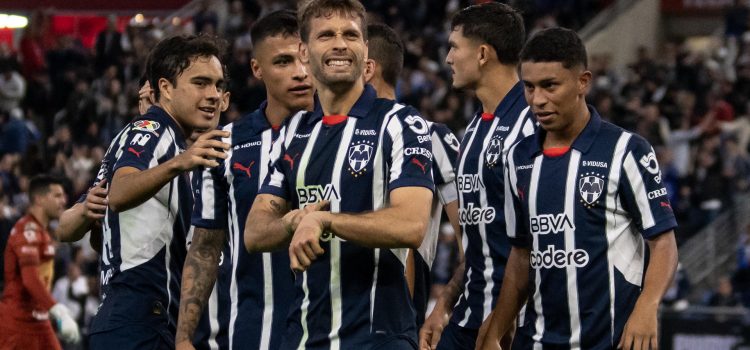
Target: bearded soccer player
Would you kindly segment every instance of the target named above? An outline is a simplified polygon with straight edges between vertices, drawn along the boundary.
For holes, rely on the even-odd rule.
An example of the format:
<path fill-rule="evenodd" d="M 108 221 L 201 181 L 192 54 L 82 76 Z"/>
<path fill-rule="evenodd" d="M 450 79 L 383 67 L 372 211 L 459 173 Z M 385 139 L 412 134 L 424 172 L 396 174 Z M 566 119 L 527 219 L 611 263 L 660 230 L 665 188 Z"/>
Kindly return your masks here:
<path fill-rule="evenodd" d="M 215 126 L 221 110 L 225 83 L 221 58 L 224 54 L 223 43 L 216 38 L 204 36 L 177 36 L 160 41 L 149 55 L 146 74 L 154 91 L 155 105 L 129 125 L 126 132 L 114 144 L 112 164 L 106 165 L 106 179 L 109 184 L 108 205 L 104 222 L 101 262 L 102 270 L 102 304 L 91 325 L 90 347 L 97 349 L 116 348 L 120 349 L 173 348 L 177 319 L 181 273 L 186 253 L 186 241 L 193 204 L 190 171 L 201 166 L 214 167 L 224 157 L 229 145 L 213 138 L 230 136 L 228 132 L 217 130 L 205 132 L 188 148 L 186 139 L 196 130 L 208 130 Z"/>
<path fill-rule="evenodd" d="M 258 110 L 223 128 L 233 134 L 224 141 L 232 145 L 227 157 L 218 167 L 205 169 L 201 175 L 196 175 L 198 194 L 193 214 L 194 233 L 183 272 L 181 305 L 176 340 L 178 349 L 190 349 L 192 342 L 196 348 L 210 349 L 213 345 L 223 349 L 278 349 L 285 327 L 290 301 L 293 296 L 293 281 L 289 272 L 289 254 L 284 250 L 271 253 L 250 254 L 246 251 L 242 234 L 249 209 L 268 170 L 271 147 L 279 136 L 280 127 L 285 118 L 301 110 L 312 110 L 312 84 L 306 67 L 299 59 L 299 32 L 294 11 L 284 10 L 271 13 L 254 23 L 250 33 L 254 47 L 251 65 L 254 75 L 266 85 L 267 99 Z"/>
<path fill-rule="evenodd" d="M 371 86 L 364 84 L 362 74 L 367 56 L 365 9 L 357 0 L 313 0 L 303 4 L 298 11 L 302 44 L 300 53 L 304 62 L 309 62 L 317 94 L 314 111 L 298 113 L 287 122 L 272 150 L 272 167 L 249 214 L 245 230 L 245 245 L 251 251 L 288 249 L 292 269 L 296 271 L 295 293 L 281 349 L 355 349 L 360 347 L 374 349 L 416 349 L 415 315 L 404 275 L 407 248 L 418 249 L 428 225 L 432 194 L 432 155 L 428 125 L 415 110 L 386 99 L 379 99 Z M 320 200 L 330 201 L 330 211 L 320 211 Z"/>
<path fill-rule="evenodd" d="M 428 122 L 433 153 L 433 176 L 436 189 L 432 204 L 431 218 L 427 232 L 419 249 L 409 251 L 406 268 L 406 274 L 416 312 L 416 326 L 421 327 L 424 321 L 432 283 L 430 273 L 435 257 L 443 208 L 455 232 L 459 232 L 457 194 L 455 184 L 455 163 L 458 155 L 459 141 L 445 124 Z M 395 87 L 403 65 L 404 47 L 397 33 L 385 24 L 372 24 L 367 26 L 368 40 L 368 59 L 364 75 L 365 81 L 374 87 L 379 97 L 396 100 Z"/>
<path fill-rule="evenodd" d="M 522 51 L 520 71 L 526 98 L 541 126 L 539 133 L 524 139 L 510 150 L 506 167 L 506 197 L 507 229 L 513 245 L 500 298 L 480 349 L 498 349 L 497 337 L 508 329 L 524 301 L 528 300 L 525 314 L 516 334 L 513 349 L 658 349 L 657 309 L 664 293 L 671 283 L 677 264 L 677 249 L 673 230 L 676 223 L 662 180 L 654 150 L 645 139 L 603 120 L 594 108 L 586 104 L 585 97 L 593 77 L 587 69 L 587 55 L 584 45 L 574 31 L 554 27 L 540 32 L 530 39 Z"/>
<path fill-rule="evenodd" d="M 58 218 L 63 211 L 66 200 L 62 182 L 48 176 L 41 175 L 30 179 L 29 190 L 30 206 L 26 215 L 20 219 L 11 230 L 4 254 L 5 278 L 5 285 L 0 303 L 0 349 L 62 349 L 48 318 L 51 314 L 65 342 L 77 343 L 80 337 L 78 326 L 71 316 L 67 307 L 55 301 L 50 293 L 53 276 L 55 248 L 48 232 L 49 222 Z"/>
<path fill-rule="evenodd" d="M 524 25 L 520 14 L 509 6 L 497 2 L 466 7 L 453 18 L 449 39 L 450 49 L 445 62 L 452 68 L 453 88 L 474 90 L 482 106 L 467 127 L 461 146 L 457 170 L 457 183 L 459 203 L 459 217 L 464 263 L 454 275 L 420 332 L 420 342 L 423 349 L 473 349 L 482 323 L 490 314 L 497 300 L 496 296 L 503 282 L 502 277 L 510 249 L 510 243 L 505 232 L 505 216 L 503 210 L 504 157 L 509 147 L 525 136 L 533 133 L 535 128 L 533 118 L 523 97 L 523 90 L 517 75 L 518 56 L 525 38 Z"/>

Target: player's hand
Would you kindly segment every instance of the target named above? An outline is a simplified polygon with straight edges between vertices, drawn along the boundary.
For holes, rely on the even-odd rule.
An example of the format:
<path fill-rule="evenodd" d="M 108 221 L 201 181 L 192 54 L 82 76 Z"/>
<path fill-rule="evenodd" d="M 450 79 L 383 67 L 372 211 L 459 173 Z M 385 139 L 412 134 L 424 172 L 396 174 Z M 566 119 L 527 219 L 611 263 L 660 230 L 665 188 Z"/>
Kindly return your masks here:
<path fill-rule="evenodd" d="M 432 350 L 436 349 L 444 329 L 447 325 L 450 317 L 448 313 L 444 311 L 442 306 L 436 306 L 428 317 L 426 318 L 424 323 L 419 332 L 419 346 L 420 350 Z"/>
<path fill-rule="evenodd" d="M 141 115 L 145 114 L 150 107 L 154 104 L 154 92 L 150 85 L 149 81 L 146 81 L 139 91 L 138 108 Z"/>
<path fill-rule="evenodd" d="M 177 163 L 178 167 L 181 171 L 188 171 L 196 168 L 200 166 L 209 167 L 215 167 L 219 165 L 218 159 L 226 159 L 227 155 L 226 151 L 230 149 L 230 144 L 214 139 L 217 138 L 226 138 L 230 136 L 230 132 L 221 130 L 211 130 L 200 135 L 196 141 L 184 152 L 174 158 Z"/>
<path fill-rule="evenodd" d="M 92 220 L 101 220 L 104 216 L 108 205 L 107 194 L 107 190 L 103 187 L 106 182 L 106 179 L 100 181 L 88 191 L 85 202 L 85 213 L 86 217 Z"/>
<path fill-rule="evenodd" d="M 324 254 L 324 250 L 320 247 L 320 238 L 326 226 L 321 215 L 325 212 L 315 212 L 303 217 L 294 233 L 289 248 L 290 263 L 291 270 L 303 272 L 316 260 L 318 256 Z"/>
<path fill-rule="evenodd" d="M 191 342 L 187 340 L 186 340 L 176 344 L 176 346 L 175 350 L 195 350 L 195 348 Z"/>
<path fill-rule="evenodd" d="M 325 200 L 324 200 L 306 206 L 302 209 L 296 209 L 289 212 L 282 217 L 282 221 L 288 232 L 292 233 L 295 232 L 301 221 L 307 214 L 317 211 L 328 210 L 330 202 Z"/>
<path fill-rule="evenodd" d="M 64 305 L 60 303 L 56 303 L 49 311 L 49 312 L 57 322 L 57 327 L 63 341 L 75 344 L 80 341 L 80 332 L 77 324 L 70 315 L 68 308 Z"/>
<path fill-rule="evenodd" d="M 650 349 L 654 350 L 658 349 L 658 344 L 657 329 L 658 325 L 657 318 L 657 306 L 649 307 L 637 302 L 624 328 L 623 334 L 617 349 L 634 350 Z"/>

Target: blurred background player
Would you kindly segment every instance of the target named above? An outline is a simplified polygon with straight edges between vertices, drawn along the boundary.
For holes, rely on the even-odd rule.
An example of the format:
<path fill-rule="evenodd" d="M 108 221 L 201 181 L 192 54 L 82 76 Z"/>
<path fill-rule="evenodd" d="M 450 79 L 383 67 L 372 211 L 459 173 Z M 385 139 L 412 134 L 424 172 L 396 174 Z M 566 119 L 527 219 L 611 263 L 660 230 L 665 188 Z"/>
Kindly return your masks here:
<path fill-rule="evenodd" d="M 486 335 L 477 348 L 498 349 L 498 338 L 510 329 L 522 304 L 527 301 L 526 311 L 513 343 L 513 349 L 564 348 L 600 349 L 655 349 L 659 348 L 657 312 L 664 293 L 671 284 L 677 264 L 677 248 L 674 235 L 676 221 L 661 178 L 661 172 L 653 148 L 645 139 L 603 120 L 592 106 L 587 106 L 585 96 L 592 82 L 592 74 L 588 69 L 586 49 L 575 31 L 561 28 L 552 28 L 536 33 L 525 45 L 520 55 L 521 65 L 520 72 L 526 99 L 541 126 L 538 133 L 522 140 L 509 151 L 506 167 L 506 197 L 507 231 L 513 245 L 499 299 L 491 319 L 486 322 Z"/>
<path fill-rule="evenodd" d="M 299 59 L 299 35 L 296 14 L 288 9 L 269 14 L 253 24 L 251 34 L 254 47 L 251 65 L 254 75 L 266 84 L 267 99 L 258 110 L 222 128 L 232 133 L 232 137 L 223 140 L 232 145 L 227 157 L 218 167 L 205 169 L 193 179 L 199 181 L 194 187 L 200 190 L 193 213 L 194 230 L 183 273 L 181 304 L 176 340 L 178 349 L 190 348 L 191 339 L 196 348 L 208 349 L 214 346 L 224 349 L 229 348 L 276 349 L 280 346 L 281 336 L 285 331 L 289 305 L 293 295 L 293 280 L 289 274 L 289 254 L 285 251 L 270 253 L 248 254 L 242 236 L 247 215 L 268 168 L 272 144 L 278 138 L 281 125 L 285 118 L 301 110 L 312 110 L 313 90 L 306 66 Z"/>
<path fill-rule="evenodd" d="M 432 202 L 432 214 L 428 229 L 419 249 L 410 249 L 406 265 L 406 274 L 416 313 L 417 328 L 420 328 L 424 322 L 432 284 L 431 275 L 431 268 L 435 259 L 443 208 L 455 232 L 459 232 L 457 194 L 455 184 L 455 164 L 458 154 L 459 141 L 451 131 L 444 124 L 429 122 L 433 157 L 433 178 L 435 185 L 435 195 Z M 384 24 L 371 24 L 367 26 L 368 42 L 368 57 L 364 74 L 365 82 L 373 86 L 379 98 L 396 99 L 395 87 L 403 65 L 404 50 L 402 41 L 393 29 Z"/>
<path fill-rule="evenodd" d="M 359 1 L 314 0 L 301 6 L 298 13 L 302 43 L 301 55 L 304 61 L 309 62 L 317 95 L 314 112 L 299 113 L 290 119 L 272 151 L 273 166 L 252 206 L 245 228 L 245 244 L 250 251 L 266 251 L 288 247 L 292 269 L 296 271 L 294 300 L 281 349 L 355 349 L 359 347 L 375 349 L 415 349 L 417 344 L 415 317 L 404 274 L 407 248 L 418 248 L 427 229 L 432 199 L 432 150 L 428 141 L 430 128 L 413 108 L 397 104 L 393 100 L 378 99 L 373 88 L 364 84 L 362 75 L 367 56 L 365 10 Z M 319 211 L 326 201 L 330 201 L 330 211 Z"/>
<path fill-rule="evenodd" d="M 534 132 L 534 120 L 523 97 L 523 88 L 518 79 L 516 67 L 525 36 L 523 20 L 515 9 L 501 3 L 486 3 L 465 8 L 453 17 L 449 39 L 450 50 L 445 61 L 451 67 L 454 88 L 474 91 L 482 104 L 469 125 L 462 141 L 457 173 L 459 216 L 465 271 L 455 273 L 421 331 L 421 348 L 473 349 L 481 323 L 489 316 L 496 301 L 510 247 L 505 231 L 504 200 L 503 191 L 504 183 L 503 164 L 507 150 L 518 140 Z"/>
<path fill-rule="evenodd" d="M 102 274 L 102 304 L 91 325 L 90 347 L 95 348 L 174 348 L 174 337 L 176 329 L 181 273 L 186 253 L 186 242 L 193 202 L 189 171 L 201 166 L 214 167 L 224 157 L 229 145 L 213 138 L 230 136 L 228 132 L 215 130 L 204 132 L 188 149 L 186 139 L 194 130 L 208 130 L 215 126 L 222 107 L 225 79 L 221 60 L 224 55 L 224 43 L 217 38 L 205 36 L 176 36 L 161 41 L 150 53 L 146 72 L 157 103 L 142 116 L 135 120 L 117 145 L 111 170 L 106 174 L 109 185 L 108 207 L 104 223 L 101 262 Z"/>
<path fill-rule="evenodd" d="M 55 255 L 55 246 L 48 232 L 50 220 L 58 219 L 65 206 L 66 198 L 61 181 L 45 175 L 40 175 L 31 179 L 29 186 L 30 207 L 25 215 L 13 227 L 4 253 L 5 265 L 5 285 L 0 303 L 0 349 L 62 349 L 49 320 L 50 314 L 55 322 L 63 340 L 68 343 L 78 343 L 80 339 L 78 326 L 66 306 L 55 301 L 50 293 L 53 276 L 53 262 Z"/>

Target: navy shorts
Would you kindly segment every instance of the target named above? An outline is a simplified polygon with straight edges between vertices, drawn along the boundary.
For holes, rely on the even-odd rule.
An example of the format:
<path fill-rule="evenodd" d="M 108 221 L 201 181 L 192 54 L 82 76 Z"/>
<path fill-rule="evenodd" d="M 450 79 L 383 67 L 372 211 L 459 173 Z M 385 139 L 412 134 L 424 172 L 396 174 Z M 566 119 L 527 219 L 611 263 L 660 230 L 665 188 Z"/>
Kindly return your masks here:
<path fill-rule="evenodd" d="M 123 350 L 169 350 L 175 348 L 174 340 L 170 340 L 165 338 L 162 332 L 150 327 L 141 325 L 129 325 L 102 332 L 98 332 L 90 335 L 89 340 L 89 349 L 96 350 L 110 350 L 114 349 Z"/>
<path fill-rule="evenodd" d="M 453 350 L 457 349 L 466 350 L 474 350 L 478 333 L 478 329 L 470 329 L 458 326 L 456 323 L 450 322 L 443 331 L 437 349 L 440 350 Z"/>

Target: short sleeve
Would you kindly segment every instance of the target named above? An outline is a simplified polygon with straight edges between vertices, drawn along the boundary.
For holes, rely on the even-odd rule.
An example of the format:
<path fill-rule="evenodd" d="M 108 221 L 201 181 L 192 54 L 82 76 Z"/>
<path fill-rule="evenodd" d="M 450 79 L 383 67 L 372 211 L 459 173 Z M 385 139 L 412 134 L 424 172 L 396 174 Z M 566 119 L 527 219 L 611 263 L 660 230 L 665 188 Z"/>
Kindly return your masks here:
<path fill-rule="evenodd" d="M 388 122 L 386 129 L 387 134 L 383 141 L 390 143 L 384 147 L 388 152 L 390 161 L 388 165 L 390 169 L 388 191 L 401 187 L 425 187 L 434 191 L 434 183 L 432 175 L 433 167 L 433 157 L 430 129 L 426 121 L 411 107 L 407 107 L 399 111 L 398 115 L 391 118 Z"/>
<path fill-rule="evenodd" d="M 142 119 L 133 122 L 132 127 L 127 133 L 124 145 L 118 151 L 115 164 L 113 170 L 114 171 L 122 167 L 133 167 L 142 170 L 148 169 L 152 158 L 154 157 L 159 140 L 166 133 L 168 128 L 158 121 L 146 119 Z"/>
<path fill-rule="evenodd" d="M 506 229 L 507 234 L 512 245 L 523 248 L 530 248 L 532 238 L 525 223 L 529 222 L 524 216 L 523 204 L 518 191 L 518 177 L 515 171 L 515 164 L 514 155 L 516 147 L 514 145 L 509 152 L 507 161 L 503 164 L 505 177 L 504 186 L 504 206 Z"/>
<path fill-rule="evenodd" d="M 211 229 L 226 229 L 228 224 L 228 187 L 223 175 L 224 163 L 220 166 L 211 168 L 203 168 L 195 170 L 193 177 L 193 183 L 195 203 L 193 208 L 192 219 L 192 224 L 196 227 Z"/>
<path fill-rule="evenodd" d="M 290 190 L 287 181 L 287 175 L 283 166 L 284 157 L 290 157 L 286 152 L 287 140 L 291 141 L 292 135 L 287 135 L 288 132 L 293 132 L 293 129 L 286 125 L 280 130 L 279 138 L 273 144 L 270 156 L 268 172 L 257 194 L 270 194 L 287 200 L 291 200 Z M 299 122 L 298 116 L 295 121 L 295 124 Z"/>
<path fill-rule="evenodd" d="M 433 162 L 434 166 L 433 173 L 434 180 L 436 185 L 451 183 L 455 180 L 455 175 L 456 163 L 458 156 L 458 152 L 460 144 L 458 140 L 448 127 L 443 124 L 437 123 L 432 124 L 432 132 L 431 136 L 434 159 Z"/>

